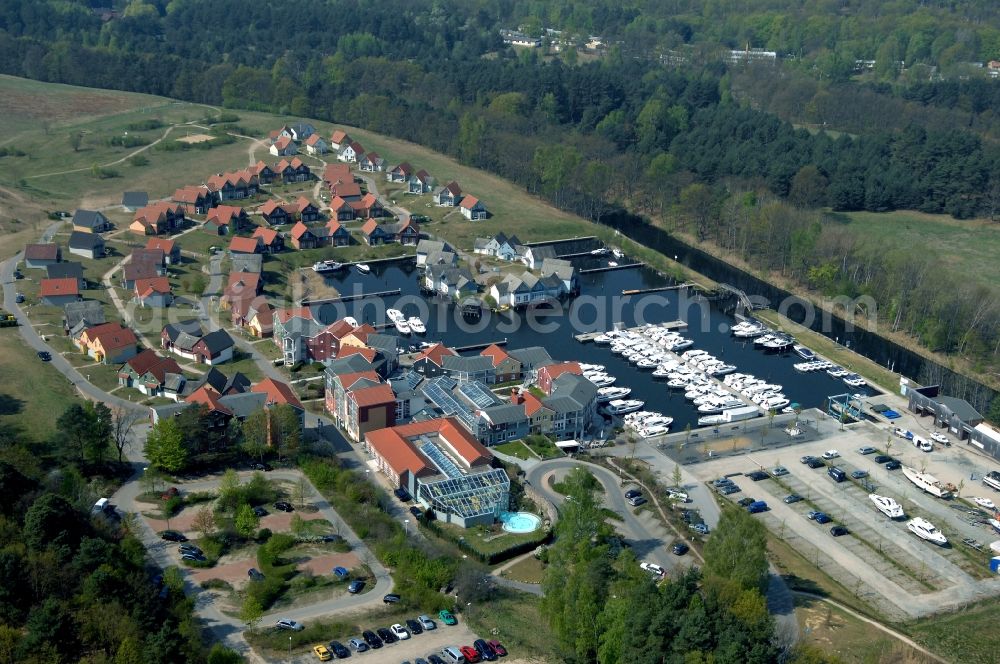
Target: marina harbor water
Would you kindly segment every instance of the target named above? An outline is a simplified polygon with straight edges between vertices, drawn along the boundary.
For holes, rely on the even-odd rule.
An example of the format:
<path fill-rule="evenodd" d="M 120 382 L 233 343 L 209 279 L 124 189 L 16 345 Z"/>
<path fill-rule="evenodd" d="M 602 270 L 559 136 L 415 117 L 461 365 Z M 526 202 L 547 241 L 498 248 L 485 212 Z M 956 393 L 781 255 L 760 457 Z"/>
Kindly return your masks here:
<path fill-rule="evenodd" d="M 404 318 L 418 317 L 423 323 L 426 333 L 401 336 L 401 346 L 439 342 L 452 347 L 470 347 L 504 338 L 508 350 L 542 345 L 554 359 L 604 365 L 603 373 L 615 377 L 614 386 L 631 389 L 627 399 L 644 402 L 642 408 L 674 418 L 668 430 L 675 432 L 698 427 L 698 419 L 707 413 L 684 398 L 684 391 L 670 390 L 662 378 L 653 375 L 652 367 L 640 369 L 606 345 L 576 341 L 576 335 L 586 334 L 588 340 L 617 327 L 632 328 L 645 324 L 664 324 L 693 342 L 691 348 L 704 351 L 743 374 L 750 374 L 768 384 L 777 385 L 792 404 L 826 409 L 827 396 L 848 393 L 872 394 L 870 387 L 851 387 L 824 371 L 802 372 L 793 367 L 804 359 L 788 343 L 774 349 L 765 349 L 750 336 L 735 336 L 730 331 L 740 322 L 688 289 L 661 290 L 672 282 L 646 266 L 580 274 L 581 295 L 557 308 L 484 313 L 480 319 L 463 318 L 460 309 L 451 301 L 422 295 L 418 280 L 421 271 L 413 261 L 373 262 L 370 273 L 344 270 L 324 276 L 347 300 L 329 305 L 341 307 L 341 313 L 374 324 L 393 323 L 385 313 L 389 308 L 400 312 Z M 578 269 L 592 269 L 607 262 L 607 258 L 588 254 L 570 259 Z M 366 292 L 393 293 L 397 288 L 398 294 L 372 298 L 352 297 Z M 654 291 L 622 296 L 624 290 Z"/>

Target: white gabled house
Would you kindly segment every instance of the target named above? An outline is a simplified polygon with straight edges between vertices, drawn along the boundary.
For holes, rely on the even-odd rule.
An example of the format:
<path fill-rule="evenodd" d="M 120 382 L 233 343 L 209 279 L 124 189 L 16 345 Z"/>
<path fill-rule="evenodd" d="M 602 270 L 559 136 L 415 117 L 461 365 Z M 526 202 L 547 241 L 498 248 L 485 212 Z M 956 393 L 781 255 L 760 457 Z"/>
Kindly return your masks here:
<path fill-rule="evenodd" d="M 453 207 L 458 205 L 462 197 L 462 192 L 457 182 L 452 181 L 434 192 L 433 199 L 434 204 L 445 207 Z"/>
<path fill-rule="evenodd" d="M 515 236 L 507 236 L 502 232 L 491 238 L 477 238 L 474 247 L 474 252 L 483 255 L 492 256 L 503 260 L 510 261 L 520 260 L 524 252 L 524 248 L 519 239 Z"/>
<path fill-rule="evenodd" d="M 356 163 L 364 154 L 364 150 L 360 143 L 353 141 L 352 142 L 341 148 L 337 155 L 337 160 L 348 163 Z"/>
<path fill-rule="evenodd" d="M 329 150 L 327 144 L 319 134 L 314 133 L 307 138 L 304 143 L 306 152 L 311 155 L 324 154 Z"/>

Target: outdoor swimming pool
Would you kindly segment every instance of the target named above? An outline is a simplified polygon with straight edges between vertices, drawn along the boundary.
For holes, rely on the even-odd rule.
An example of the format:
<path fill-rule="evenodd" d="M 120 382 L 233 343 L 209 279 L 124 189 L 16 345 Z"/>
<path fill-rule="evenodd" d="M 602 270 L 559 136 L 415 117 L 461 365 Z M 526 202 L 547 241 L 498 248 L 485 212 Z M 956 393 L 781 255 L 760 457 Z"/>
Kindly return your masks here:
<path fill-rule="evenodd" d="M 500 519 L 503 524 L 503 530 L 512 533 L 529 533 L 538 529 L 541 524 L 541 519 L 537 515 L 524 512 L 504 512 L 500 514 Z"/>

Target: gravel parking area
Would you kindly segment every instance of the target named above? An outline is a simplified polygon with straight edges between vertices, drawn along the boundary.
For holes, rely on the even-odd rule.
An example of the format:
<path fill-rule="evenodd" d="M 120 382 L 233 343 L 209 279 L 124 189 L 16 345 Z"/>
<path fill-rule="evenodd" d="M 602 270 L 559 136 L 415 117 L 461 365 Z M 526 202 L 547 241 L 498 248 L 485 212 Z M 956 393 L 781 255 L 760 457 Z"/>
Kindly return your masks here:
<path fill-rule="evenodd" d="M 411 662 L 418 657 L 427 658 L 428 654 L 436 653 L 446 646 L 470 645 L 478 638 L 488 638 L 475 635 L 460 618 L 457 625 L 448 627 L 438 622 L 438 628 L 429 632 L 426 631 L 407 640 L 385 645 L 377 650 L 370 650 L 361 654 L 352 652 L 351 660 L 376 664 L 398 664 L 407 660 Z M 293 660 L 303 664 L 317 661 L 312 652 L 297 657 Z M 368 628 L 388 627 L 388 625 L 373 625 Z M 340 639 L 341 642 L 347 645 L 347 639 Z"/>

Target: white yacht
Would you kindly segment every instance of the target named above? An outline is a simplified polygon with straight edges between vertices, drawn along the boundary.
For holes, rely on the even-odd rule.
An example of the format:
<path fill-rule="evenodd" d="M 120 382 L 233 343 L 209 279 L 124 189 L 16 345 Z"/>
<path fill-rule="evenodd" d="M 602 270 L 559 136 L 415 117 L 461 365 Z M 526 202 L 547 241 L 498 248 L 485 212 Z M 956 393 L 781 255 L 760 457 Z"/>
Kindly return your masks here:
<path fill-rule="evenodd" d="M 611 251 L 615 258 L 620 259 L 624 257 L 624 253 L 619 249 L 615 248 Z"/>
<path fill-rule="evenodd" d="M 401 334 L 406 335 L 410 335 L 412 331 L 408 323 L 403 317 L 394 321 L 395 329 Z"/>
<path fill-rule="evenodd" d="M 355 328 L 359 327 L 359 323 L 354 317 L 350 316 L 345 316 L 342 320 Z"/>
<path fill-rule="evenodd" d="M 795 345 L 793 348 L 794 352 L 805 360 L 810 361 L 816 359 L 816 355 L 812 350 L 808 348 L 803 345 Z"/>
<path fill-rule="evenodd" d="M 650 437 L 662 435 L 669 433 L 669 426 L 653 425 L 642 428 L 638 432 L 640 435 L 647 438 Z"/>
<path fill-rule="evenodd" d="M 606 402 L 617 399 L 621 399 L 631 394 L 631 388 L 618 386 L 620 387 L 605 387 L 599 388 L 597 398 L 598 402 Z"/>
<path fill-rule="evenodd" d="M 607 255 L 611 251 L 604 247 L 591 250 L 590 254 L 596 256 L 600 256 Z"/>
<path fill-rule="evenodd" d="M 867 386 L 867 381 L 863 378 L 856 374 L 851 374 L 843 378 L 844 383 L 851 387 L 863 387 Z"/>
<path fill-rule="evenodd" d="M 724 415 L 718 414 L 708 415 L 697 418 L 697 422 L 699 426 L 710 426 L 725 423 L 726 419 Z"/>
<path fill-rule="evenodd" d="M 905 518 L 904 510 L 900 504 L 890 497 L 881 496 L 876 494 L 869 494 L 869 498 L 878 510 L 890 519 Z"/>
<path fill-rule="evenodd" d="M 950 498 L 954 489 L 951 485 L 940 482 L 933 476 L 927 473 L 922 473 L 910 467 L 904 466 L 902 470 L 903 475 L 910 481 L 925 492 L 940 498 L 946 499 Z"/>
<path fill-rule="evenodd" d="M 400 310 L 390 308 L 386 311 L 386 315 L 389 320 L 393 322 L 400 320 L 405 320 L 405 316 L 403 314 Z"/>
<path fill-rule="evenodd" d="M 609 402 L 606 408 L 609 413 L 613 415 L 621 415 L 639 410 L 644 406 L 644 402 L 640 400 L 630 400 L 614 399 Z"/>
<path fill-rule="evenodd" d="M 596 374 L 586 375 L 583 376 L 595 385 L 600 388 L 612 386 L 616 381 L 616 377 L 605 374 Z"/>
<path fill-rule="evenodd" d="M 354 266 L 358 272 L 362 274 L 368 274 L 372 271 L 369 265 L 363 263 L 359 263 Z"/>
<path fill-rule="evenodd" d="M 605 372 L 605 365 L 593 364 L 579 363 L 580 370 L 586 373 L 587 372 Z"/>
<path fill-rule="evenodd" d="M 907 522 L 907 528 L 913 533 L 922 539 L 926 540 L 941 546 L 945 546 L 948 542 L 947 538 L 928 521 L 922 518 L 918 517 Z"/>
<path fill-rule="evenodd" d="M 337 271 L 343 268 L 343 264 L 339 262 L 331 260 L 317 261 L 312 267 L 313 270 L 318 273 L 323 273 Z"/>
<path fill-rule="evenodd" d="M 426 328 L 422 320 L 418 317 L 414 316 L 407 319 L 407 323 L 413 332 L 419 334 L 426 334 Z"/>

